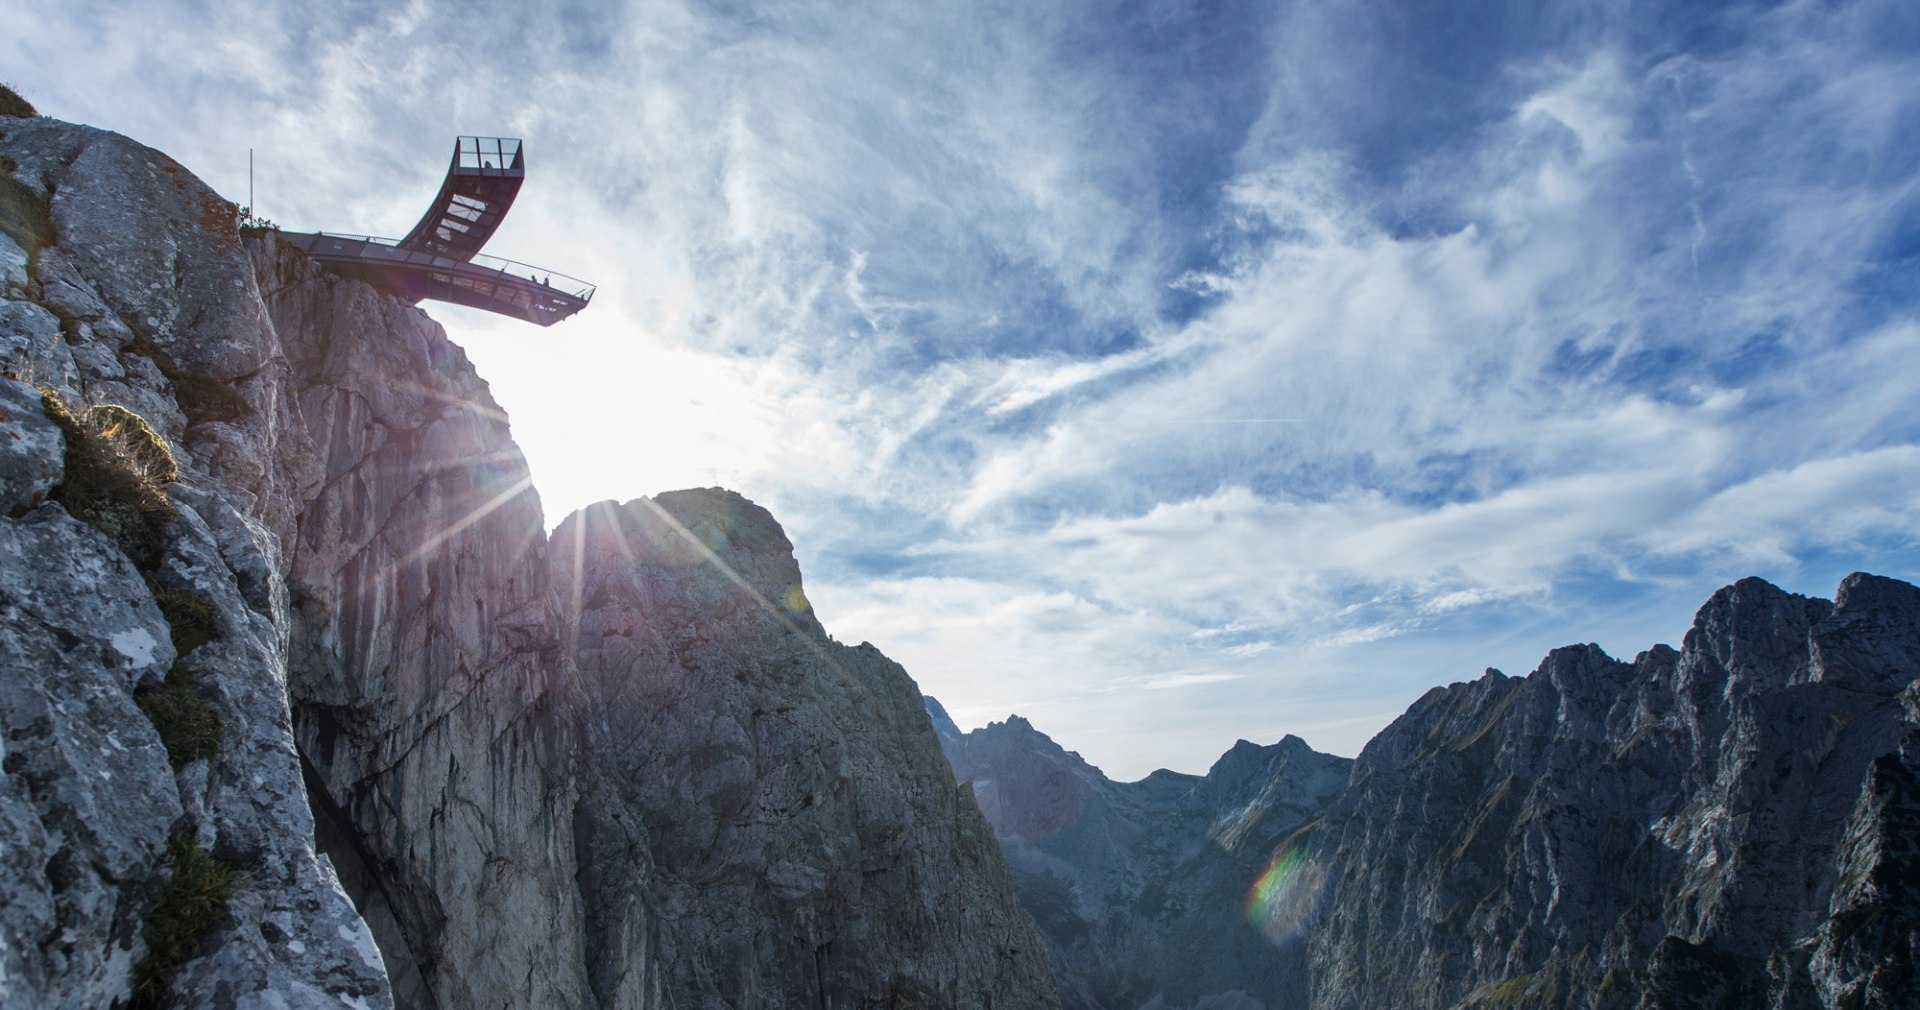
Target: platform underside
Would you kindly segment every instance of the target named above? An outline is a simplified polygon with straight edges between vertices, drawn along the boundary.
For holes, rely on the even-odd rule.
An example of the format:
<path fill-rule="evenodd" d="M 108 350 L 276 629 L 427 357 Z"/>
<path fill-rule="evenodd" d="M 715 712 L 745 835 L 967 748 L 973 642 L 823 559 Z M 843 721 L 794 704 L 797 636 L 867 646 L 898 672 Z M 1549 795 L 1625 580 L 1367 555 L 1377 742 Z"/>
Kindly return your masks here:
<path fill-rule="evenodd" d="M 365 282 L 385 292 L 414 302 L 431 299 L 482 309 L 547 326 L 578 312 L 588 304 L 587 299 L 506 271 L 364 240 L 316 233 L 280 233 L 280 240 L 302 249 L 337 275 Z"/>

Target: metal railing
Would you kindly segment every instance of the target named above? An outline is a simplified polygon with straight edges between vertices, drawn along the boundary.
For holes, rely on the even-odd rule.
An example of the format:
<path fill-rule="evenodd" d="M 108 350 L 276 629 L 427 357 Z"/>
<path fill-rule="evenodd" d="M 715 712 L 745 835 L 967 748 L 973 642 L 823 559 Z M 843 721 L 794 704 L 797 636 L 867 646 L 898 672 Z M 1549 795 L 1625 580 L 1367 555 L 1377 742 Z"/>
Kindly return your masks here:
<path fill-rule="evenodd" d="M 390 251 L 373 258 L 423 265 L 439 266 L 452 272 L 467 264 L 484 267 L 549 288 L 584 302 L 590 301 L 596 289 L 595 285 L 573 277 L 523 263 L 485 254 L 477 254 L 465 261 L 410 250 L 400 246 L 400 239 L 329 232 L 316 232 L 320 236 L 377 246 Z"/>

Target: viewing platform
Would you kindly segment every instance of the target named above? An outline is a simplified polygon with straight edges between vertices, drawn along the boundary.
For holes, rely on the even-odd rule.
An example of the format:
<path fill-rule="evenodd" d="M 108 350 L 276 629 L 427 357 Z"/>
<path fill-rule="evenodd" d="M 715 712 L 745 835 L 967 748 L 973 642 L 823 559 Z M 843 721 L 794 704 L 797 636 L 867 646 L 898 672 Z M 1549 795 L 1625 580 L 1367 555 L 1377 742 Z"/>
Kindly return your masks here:
<path fill-rule="evenodd" d="M 412 302 L 428 299 L 450 302 L 519 318 L 542 325 L 550 325 L 585 308 L 595 292 L 595 286 L 575 278 L 493 256 L 477 255 L 465 261 L 408 249 L 397 239 L 328 233 L 280 233 L 279 240 L 294 245 L 338 275 L 357 279 Z"/>
<path fill-rule="evenodd" d="M 363 281 L 410 302 L 432 299 L 478 308 L 547 326 L 586 308 L 596 290 L 591 284 L 552 271 L 479 253 L 504 219 L 525 177 L 525 152 L 518 139 L 459 136 L 448 172 L 430 209 L 403 239 L 319 232 L 280 232 L 280 240 L 300 248 L 337 275 Z"/>

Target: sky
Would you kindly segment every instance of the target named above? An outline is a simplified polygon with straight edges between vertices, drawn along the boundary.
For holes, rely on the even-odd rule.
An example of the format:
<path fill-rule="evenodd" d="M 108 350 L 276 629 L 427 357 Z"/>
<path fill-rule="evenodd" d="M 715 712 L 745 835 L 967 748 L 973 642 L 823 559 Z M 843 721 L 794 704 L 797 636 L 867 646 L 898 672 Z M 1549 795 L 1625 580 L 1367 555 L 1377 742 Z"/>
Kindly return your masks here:
<path fill-rule="evenodd" d="M 433 196 L 457 133 L 524 137 L 529 181 L 488 251 L 598 283 L 589 309 L 550 330 L 428 302 L 510 414 L 552 525 L 588 502 L 722 484 L 772 509 L 793 541 L 817 615 L 838 640 L 879 645 L 968 728 L 1018 713 L 1116 778 L 1205 769 L 1235 741 L 1300 736 L 1319 749 L 1351 755 L 1427 689 L 1498 669 L 1523 675 L 1555 646 L 1594 641 L 1619 658 L 1681 637 L 1713 590 L 1750 574 L 1819 597 L 1856 569 L 1920 581 L 1920 7 L 1907 0 L 1778 3 L 1287 0 L 1259 2 L 644 2 L 278 3 L 259 0 L 73 0 L 14 9 L 0 44 L 0 74 L 47 114 L 116 130 L 170 153 L 232 200 L 246 202 L 250 148 L 259 212 L 289 229 L 403 235 Z"/>

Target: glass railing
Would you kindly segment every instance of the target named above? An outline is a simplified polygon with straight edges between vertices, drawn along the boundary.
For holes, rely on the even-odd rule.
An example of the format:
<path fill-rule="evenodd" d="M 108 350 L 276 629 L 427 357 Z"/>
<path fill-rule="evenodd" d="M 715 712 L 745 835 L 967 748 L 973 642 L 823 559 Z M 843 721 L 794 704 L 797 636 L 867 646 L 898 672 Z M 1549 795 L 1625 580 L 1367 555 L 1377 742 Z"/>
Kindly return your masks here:
<path fill-rule="evenodd" d="M 468 264 L 479 266 L 531 282 L 585 302 L 591 299 L 596 289 L 595 285 L 573 277 L 523 263 L 485 254 L 476 254 L 467 262 L 402 248 L 397 239 L 339 233 L 319 232 L 314 234 L 333 239 L 357 242 L 381 248 L 381 253 L 375 258 L 429 266 L 439 266 L 451 271 Z"/>
<path fill-rule="evenodd" d="M 519 167 L 521 140 L 512 138 L 461 136 L 457 138 L 457 163 L 459 167 L 469 169 L 480 168 L 510 170 Z"/>

